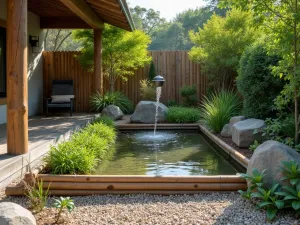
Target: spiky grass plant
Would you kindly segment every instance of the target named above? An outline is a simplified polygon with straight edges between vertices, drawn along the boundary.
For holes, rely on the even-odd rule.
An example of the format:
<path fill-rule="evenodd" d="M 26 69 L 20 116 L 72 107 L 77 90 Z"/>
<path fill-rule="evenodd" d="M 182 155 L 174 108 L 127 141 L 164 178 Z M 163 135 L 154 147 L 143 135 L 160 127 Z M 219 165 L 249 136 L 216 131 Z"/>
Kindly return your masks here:
<path fill-rule="evenodd" d="M 236 92 L 232 90 L 228 91 L 223 89 L 222 91 L 213 93 L 211 96 L 205 98 L 201 106 L 202 110 L 201 117 L 205 122 L 211 130 L 217 133 L 221 132 L 224 125 L 229 122 L 230 118 L 239 114 L 242 108 L 242 102 L 240 96 Z"/>
<path fill-rule="evenodd" d="M 99 94 L 101 93 L 96 93 L 91 96 L 90 99 L 90 103 L 94 111 L 95 110 L 97 112 L 101 112 L 104 108 L 110 105 L 115 105 L 119 107 L 124 113 L 129 113 L 133 111 L 133 103 L 124 95 L 120 92 L 108 92 L 103 95 Z"/>

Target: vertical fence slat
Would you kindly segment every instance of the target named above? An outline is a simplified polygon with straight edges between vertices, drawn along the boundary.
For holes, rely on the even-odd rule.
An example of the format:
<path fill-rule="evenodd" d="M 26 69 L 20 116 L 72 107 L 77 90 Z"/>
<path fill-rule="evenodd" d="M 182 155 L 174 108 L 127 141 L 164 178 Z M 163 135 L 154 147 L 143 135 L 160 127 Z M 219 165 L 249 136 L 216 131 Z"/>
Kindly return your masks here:
<path fill-rule="evenodd" d="M 193 62 L 189 59 L 187 51 L 150 51 L 157 74 L 164 75 L 167 81 L 164 86 L 161 101 L 166 104 L 170 100 L 174 100 L 178 103 L 182 103 L 182 99 L 180 95 L 179 89 L 185 85 L 195 84 L 197 88 L 197 95 L 200 100 L 206 92 L 208 80 L 206 74 L 201 70 L 201 66 Z M 83 69 L 80 65 L 78 61 L 74 56 L 80 54 L 79 52 L 49 52 L 45 51 L 43 54 L 44 61 L 43 76 L 44 81 L 43 86 L 44 98 L 51 96 L 52 80 L 59 80 L 74 79 L 75 94 L 75 108 L 76 112 L 89 112 L 90 110 L 89 98 L 92 93 L 92 80 L 93 74 Z M 148 65 L 143 68 L 139 68 L 134 74 L 134 76 L 130 76 L 127 82 L 117 81 L 114 89 L 123 93 L 136 104 L 141 100 L 140 89 L 140 80 L 148 78 L 148 75 L 150 66 Z M 104 92 L 109 91 L 109 81 L 104 77 Z"/>

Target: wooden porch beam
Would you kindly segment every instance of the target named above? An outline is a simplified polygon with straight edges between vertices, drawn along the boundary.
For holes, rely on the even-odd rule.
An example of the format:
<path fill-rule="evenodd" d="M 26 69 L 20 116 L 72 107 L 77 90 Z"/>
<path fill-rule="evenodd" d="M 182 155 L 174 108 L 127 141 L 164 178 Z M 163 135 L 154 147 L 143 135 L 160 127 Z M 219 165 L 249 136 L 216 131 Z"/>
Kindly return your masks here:
<path fill-rule="evenodd" d="M 102 29 L 104 28 L 104 24 L 103 22 L 88 4 L 83 0 L 60 0 L 62 3 L 66 5 L 69 9 L 83 20 L 88 24 L 94 29 Z"/>
<path fill-rule="evenodd" d="M 7 148 L 8 154 L 17 155 L 28 153 L 28 105 L 27 82 L 27 0 L 8 0 L 7 3 Z"/>
<path fill-rule="evenodd" d="M 102 96 L 103 92 L 103 82 L 102 63 L 102 30 L 100 29 L 94 29 L 94 90 L 95 92 L 99 92 Z"/>
<path fill-rule="evenodd" d="M 90 29 L 91 27 L 80 18 L 76 17 L 40 17 L 40 28 L 43 29 Z"/>

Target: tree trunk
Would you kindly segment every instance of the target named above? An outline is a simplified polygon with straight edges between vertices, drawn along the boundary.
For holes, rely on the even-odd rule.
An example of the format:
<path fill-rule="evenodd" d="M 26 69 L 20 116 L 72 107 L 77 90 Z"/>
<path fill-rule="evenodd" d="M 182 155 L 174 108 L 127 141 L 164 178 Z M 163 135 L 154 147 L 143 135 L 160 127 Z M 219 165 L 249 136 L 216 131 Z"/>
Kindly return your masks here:
<path fill-rule="evenodd" d="M 69 32 L 60 42 L 56 48 L 55 47 L 55 51 L 58 51 L 62 45 L 65 40 L 73 33 L 71 32 Z"/>
<path fill-rule="evenodd" d="M 299 133 L 298 135 L 299 129 L 299 120 L 298 116 L 299 112 L 298 107 L 298 86 L 297 77 L 298 59 L 298 42 L 297 37 L 298 39 L 297 28 L 297 22 L 295 17 L 294 19 L 294 52 L 295 56 L 294 63 L 294 86 L 295 84 L 294 91 L 294 96 L 295 114 L 295 144 L 297 145 L 299 142 Z M 295 14 L 298 13 L 298 0 L 296 0 L 295 9 Z"/>
<path fill-rule="evenodd" d="M 115 91 L 115 82 L 113 81 L 111 82 L 110 83 L 110 91 L 111 93 Z"/>
<path fill-rule="evenodd" d="M 298 91 L 299 90 L 295 89 L 294 99 L 295 103 L 295 144 L 297 145 L 299 142 L 299 120 L 298 113 L 299 115 L 298 105 L 299 107 L 298 100 Z"/>

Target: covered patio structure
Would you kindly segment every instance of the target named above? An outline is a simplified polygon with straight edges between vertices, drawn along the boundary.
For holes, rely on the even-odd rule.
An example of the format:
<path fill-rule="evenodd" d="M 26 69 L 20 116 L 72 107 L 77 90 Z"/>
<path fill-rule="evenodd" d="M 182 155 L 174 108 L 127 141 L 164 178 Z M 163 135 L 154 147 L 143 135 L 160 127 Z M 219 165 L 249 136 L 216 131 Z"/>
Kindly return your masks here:
<path fill-rule="evenodd" d="M 28 90 L 28 82 L 29 78 L 28 74 L 31 70 L 35 70 L 35 66 L 29 68 L 28 61 L 32 54 L 28 49 L 30 46 L 28 42 L 29 34 L 28 29 L 32 23 L 28 20 L 28 15 L 34 14 L 39 29 L 94 29 L 94 80 L 92 89 L 101 93 L 103 89 L 102 60 L 102 31 L 104 28 L 104 22 L 132 32 L 134 27 L 127 4 L 125 0 L 25 0 L 0 0 L 0 28 L 4 29 L 6 33 L 6 44 L 4 48 L 6 51 L 6 56 L 4 60 L 6 63 L 6 76 L 4 80 L 6 81 L 6 90 L 4 95 L 0 96 L 0 105 L 6 105 L 6 125 L 2 125 L 0 132 L 4 133 L 4 127 L 6 130 L 6 138 L 1 141 L 6 141 L 5 145 L 8 155 L 20 155 L 29 154 L 28 133 L 28 112 L 29 108 L 28 97 L 28 91 L 34 92 L 31 95 L 35 94 L 33 89 Z M 42 52 L 43 48 L 40 42 L 40 52 Z M 41 80 L 44 74 L 39 74 Z M 0 143 L 3 149 L 4 143 Z M 0 111 L 0 121 L 2 116 Z M 47 126 L 47 122 L 43 125 Z M 1 148 L 1 152 L 5 151 Z"/>

